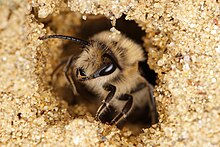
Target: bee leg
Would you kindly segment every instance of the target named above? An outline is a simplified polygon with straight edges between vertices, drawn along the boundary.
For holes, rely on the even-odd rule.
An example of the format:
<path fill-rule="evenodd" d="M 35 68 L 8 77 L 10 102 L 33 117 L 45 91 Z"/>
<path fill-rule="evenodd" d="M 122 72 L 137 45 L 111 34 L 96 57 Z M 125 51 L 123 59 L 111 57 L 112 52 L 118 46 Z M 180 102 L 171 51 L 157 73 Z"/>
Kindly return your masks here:
<path fill-rule="evenodd" d="M 78 93 L 75 86 L 73 79 L 71 75 L 72 75 L 72 72 L 69 72 L 71 67 L 73 66 L 74 56 L 70 56 L 68 59 L 68 60 L 63 70 L 63 71 L 68 82 L 70 84 L 73 91 L 74 96 L 75 95 L 78 95 Z"/>
<path fill-rule="evenodd" d="M 116 89 L 117 88 L 113 85 L 109 84 L 105 85 L 103 87 L 106 91 L 110 91 L 106 98 L 102 101 L 102 104 L 98 109 L 96 113 L 96 114 L 95 118 L 98 119 L 100 114 L 103 110 L 104 109 L 109 107 L 109 103 L 113 97 L 115 93 Z"/>
<path fill-rule="evenodd" d="M 60 70 L 63 65 L 66 64 L 67 60 L 63 60 L 61 63 L 60 62 L 58 66 L 56 66 L 56 67 L 53 71 L 51 75 L 51 79 L 53 79 L 51 81 L 54 86 L 54 80 L 55 82 L 57 78 L 56 74 L 57 76 L 57 74 Z"/>
<path fill-rule="evenodd" d="M 120 113 L 117 115 L 115 117 L 110 123 L 110 124 L 114 124 L 118 125 L 121 121 L 125 120 L 130 112 L 131 108 L 132 108 L 133 100 L 133 96 L 128 94 L 125 94 L 121 96 L 118 98 L 120 100 L 127 101 Z"/>
<path fill-rule="evenodd" d="M 62 66 L 64 66 L 67 62 L 69 58 L 64 58 L 66 59 L 62 59 L 62 60 L 56 67 L 53 71 L 51 75 L 53 78 L 57 73 L 58 72 L 59 72 Z"/>
<path fill-rule="evenodd" d="M 149 89 L 150 93 L 150 102 L 151 102 L 150 106 L 152 109 L 151 108 L 151 113 L 149 113 L 149 114 L 151 118 L 151 125 L 152 125 L 158 122 L 159 120 L 158 119 L 159 115 L 156 109 L 156 104 L 155 99 L 153 95 L 153 86 L 150 84 L 148 84 L 149 86 L 150 91 Z"/>

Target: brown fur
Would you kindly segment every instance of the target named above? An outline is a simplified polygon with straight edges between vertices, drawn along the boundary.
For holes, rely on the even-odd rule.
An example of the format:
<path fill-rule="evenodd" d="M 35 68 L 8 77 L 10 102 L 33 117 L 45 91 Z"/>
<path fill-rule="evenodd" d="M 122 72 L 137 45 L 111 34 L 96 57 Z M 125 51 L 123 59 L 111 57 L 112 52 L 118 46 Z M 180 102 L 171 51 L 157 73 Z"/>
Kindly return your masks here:
<path fill-rule="evenodd" d="M 122 69 L 116 69 L 112 74 L 105 76 L 85 81 L 84 82 L 90 89 L 99 94 L 102 99 L 105 99 L 109 92 L 108 92 L 103 89 L 103 85 L 107 83 L 116 86 L 116 92 L 114 97 L 116 97 L 111 100 L 110 104 L 114 106 L 120 113 L 126 101 L 121 101 L 115 98 L 123 94 L 130 94 L 131 90 L 135 88 L 140 83 L 146 83 L 146 85 L 149 85 L 149 84 L 140 74 L 138 70 L 138 62 L 145 60 L 144 53 L 141 47 L 137 44 L 131 40 L 120 34 L 115 35 L 117 36 L 112 36 L 112 32 L 106 31 L 95 35 L 89 40 L 93 40 L 92 45 L 87 46 L 87 50 L 83 52 L 76 62 L 76 68 L 83 67 L 88 76 L 94 73 L 102 65 L 103 61 L 102 55 L 110 50 L 116 58 L 118 63 Z M 133 98 L 133 106 L 138 107 L 144 107 L 148 103 L 150 103 L 150 92 L 153 90 L 148 86 L 146 86 L 145 88 L 136 93 L 132 94 Z M 105 45 L 104 48 L 100 43 Z M 149 109 L 156 109 L 152 107 Z"/>

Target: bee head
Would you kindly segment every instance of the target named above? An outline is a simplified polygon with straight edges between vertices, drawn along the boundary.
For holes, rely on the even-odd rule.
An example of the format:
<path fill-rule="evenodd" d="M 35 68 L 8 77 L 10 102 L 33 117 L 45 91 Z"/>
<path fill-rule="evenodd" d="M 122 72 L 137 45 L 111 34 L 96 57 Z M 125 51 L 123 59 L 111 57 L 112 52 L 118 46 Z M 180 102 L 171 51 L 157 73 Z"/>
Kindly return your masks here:
<path fill-rule="evenodd" d="M 69 40 L 73 41 L 73 42 L 81 44 L 82 46 L 83 51 L 75 63 L 76 69 L 76 78 L 81 81 L 84 81 L 101 77 L 105 76 L 112 77 L 112 73 L 116 71 L 117 68 L 121 69 L 116 58 L 110 49 L 103 43 L 96 41 L 92 41 L 94 40 L 87 41 L 77 38 L 71 36 L 57 35 L 50 35 L 48 36 L 44 36 L 39 38 L 39 39 L 44 40 L 51 38 L 55 38 Z"/>
<path fill-rule="evenodd" d="M 83 51 L 79 57 L 76 61 L 75 65 L 76 67 L 76 78 L 81 81 L 84 81 L 101 77 L 112 75 L 116 70 L 118 67 L 120 70 L 120 67 L 117 62 L 117 60 L 111 50 L 105 45 L 99 42 L 95 41 L 90 41 L 90 42 L 88 45 L 84 46 Z"/>

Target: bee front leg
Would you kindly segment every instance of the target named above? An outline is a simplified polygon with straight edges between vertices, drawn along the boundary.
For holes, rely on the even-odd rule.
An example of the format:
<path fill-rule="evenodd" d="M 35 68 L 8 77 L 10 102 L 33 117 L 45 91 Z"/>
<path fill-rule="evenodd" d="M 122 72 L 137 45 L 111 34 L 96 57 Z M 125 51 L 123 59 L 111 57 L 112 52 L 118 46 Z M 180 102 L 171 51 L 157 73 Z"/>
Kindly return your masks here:
<path fill-rule="evenodd" d="M 74 56 L 70 56 L 63 70 L 63 71 L 68 82 L 70 84 L 74 95 L 78 95 L 78 93 L 76 89 L 76 87 L 73 80 L 72 75 L 74 73 L 68 71 L 72 71 L 71 66 L 72 68 L 75 59 Z"/>
<path fill-rule="evenodd" d="M 132 107 L 133 103 L 133 96 L 128 94 L 123 94 L 125 95 L 121 95 L 118 99 L 118 100 L 127 101 L 124 106 L 120 113 L 114 117 L 114 119 L 109 123 L 111 124 L 115 124 L 117 125 L 122 121 L 126 119 L 128 115 L 131 111 L 130 111 Z"/>
<path fill-rule="evenodd" d="M 102 87 L 107 91 L 109 91 L 109 92 L 107 96 L 102 102 L 102 104 L 98 109 L 96 113 L 96 114 L 95 118 L 98 119 L 99 119 L 100 114 L 101 114 L 104 109 L 109 107 L 109 103 L 112 99 L 115 94 L 116 90 L 116 87 L 115 86 L 110 84 L 107 84 Z"/>

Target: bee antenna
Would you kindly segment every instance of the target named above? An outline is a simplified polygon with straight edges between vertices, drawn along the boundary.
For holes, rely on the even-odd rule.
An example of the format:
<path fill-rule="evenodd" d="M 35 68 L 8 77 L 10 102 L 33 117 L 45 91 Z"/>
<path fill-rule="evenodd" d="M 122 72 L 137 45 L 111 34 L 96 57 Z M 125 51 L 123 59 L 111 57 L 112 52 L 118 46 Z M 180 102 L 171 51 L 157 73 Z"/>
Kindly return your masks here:
<path fill-rule="evenodd" d="M 89 43 L 90 42 L 81 39 L 70 36 L 60 35 L 50 35 L 48 36 L 43 36 L 38 38 L 41 40 L 45 40 L 51 38 L 56 38 L 61 39 L 70 40 L 77 43 L 84 45 L 88 45 Z"/>

